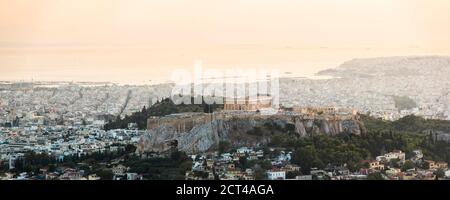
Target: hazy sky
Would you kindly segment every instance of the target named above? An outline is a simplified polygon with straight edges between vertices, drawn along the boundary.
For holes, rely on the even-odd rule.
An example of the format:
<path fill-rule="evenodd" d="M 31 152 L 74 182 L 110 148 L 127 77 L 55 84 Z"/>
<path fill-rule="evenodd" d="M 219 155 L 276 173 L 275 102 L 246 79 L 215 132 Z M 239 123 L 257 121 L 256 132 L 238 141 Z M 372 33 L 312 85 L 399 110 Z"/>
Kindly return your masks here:
<path fill-rule="evenodd" d="M 324 68 L 333 67 L 348 58 L 374 56 L 448 54 L 450 46 L 450 0 L 273 0 L 92 0 L 0 0 L 0 80 L 21 79 L 52 80 L 87 80 L 94 79 L 123 81 L 131 76 L 146 74 L 139 80 L 146 80 L 165 77 L 176 67 L 192 67 L 193 60 L 200 59 L 211 65 L 267 65 L 279 67 L 284 71 L 306 71 L 310 73 Z"/>

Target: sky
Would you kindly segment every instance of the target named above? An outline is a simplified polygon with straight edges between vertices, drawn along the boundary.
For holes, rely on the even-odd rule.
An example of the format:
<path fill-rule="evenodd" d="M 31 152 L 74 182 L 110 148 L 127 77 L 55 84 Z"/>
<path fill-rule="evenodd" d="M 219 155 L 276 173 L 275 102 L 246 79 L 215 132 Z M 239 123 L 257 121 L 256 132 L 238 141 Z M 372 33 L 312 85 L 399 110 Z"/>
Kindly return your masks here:
<path fill-rule="evenodd" d="M 418 55 L 450 55 L 450 0 L 266 0 L 64 0 L 0 0 L 0 80 L 32 80 L 112 81 L 123 82 L 161 80 L 167 79 L 175 68 L 191 69 L 195 60 L 202 60 L 205 66 L 222 69 L 230 67 L 246 68 L 263 66 L 293 72 L 298 75 L 311 74 L 319 70 L 337 66 L 348 59 L 363 57 Z"/>

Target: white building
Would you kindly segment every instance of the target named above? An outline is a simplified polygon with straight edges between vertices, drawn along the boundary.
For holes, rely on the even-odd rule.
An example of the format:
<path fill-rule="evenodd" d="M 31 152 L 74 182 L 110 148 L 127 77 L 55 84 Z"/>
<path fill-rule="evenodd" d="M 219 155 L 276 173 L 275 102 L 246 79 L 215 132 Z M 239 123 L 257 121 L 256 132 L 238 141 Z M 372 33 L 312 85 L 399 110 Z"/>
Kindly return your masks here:
<path fill-rule="evenodd" d="M 251 153 L 253 152 L 253 149 L 246 147 L 243 147 L 239 148 L 235 151 L 240 154 Z"/>
<path fill-rule="evenodd" d="M 271 170 L 267 171 L 267 179 L 270 180 L 282 180 L 286 179 L 286 175 L 285 171 L 269 171 Z"/>
<path fill-rule="evenodd" d="M 405 153 L 399 150 L 394 150 L 396 151 L 390 152 L 382 156 L 379 156 L 375 159 L 380 162 L 383 161 L 389 162 L 393 159 L 399 159 L 401 163 L 402 162 L 405 162 Z"/>

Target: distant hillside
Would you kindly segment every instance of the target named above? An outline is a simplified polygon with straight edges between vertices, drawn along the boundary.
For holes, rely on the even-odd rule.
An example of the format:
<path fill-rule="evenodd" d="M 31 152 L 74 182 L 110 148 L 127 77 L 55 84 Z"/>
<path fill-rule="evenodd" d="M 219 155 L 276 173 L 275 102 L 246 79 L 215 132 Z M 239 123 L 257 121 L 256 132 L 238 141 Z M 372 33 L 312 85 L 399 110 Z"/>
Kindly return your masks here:
<path fill-rule="evenodd" d="M 223 105 L 216 104 L 210 105 L 203 102 L 200 104 L 189 104 L 191 105 L 181 104 L 177 105 L 173 103 L 173 102 L 169 97 L 159 102 L 156 103 L 149 108 L 144 107 L 141 111 L 133 113 L 124 117 L 125 118 L 121 118 L 118 115 L 115 120 L 111 120 L 106 124 L 104 128 L 105 130 L 118 129 L 122 129 L 127 128 L 129 123 L 136 123 L 141 130 L 146 129 L 147 125 L 147 119 L 151 116 L 163 116 L 176 113 L 191 112 L 200 112 L 209 113 L 213 112 L 218 109 L 222 109 Z"/>
<path fill-rule="evenodd" d="M 324 75 L 338 77 L 353 78 L 357 77 L 361 78 L 365 78 L 377 76 L 417 76 L 421 75 L 432 76 L 435 74 L 450 74 L 450 57 L 430 56 L 418 56 L 414 57 L 391 57 L 379 58 L 357 59 L 352 60 L 344 63 L 337 68 L 325 70 L 318 72 L 317 75 Z"/>

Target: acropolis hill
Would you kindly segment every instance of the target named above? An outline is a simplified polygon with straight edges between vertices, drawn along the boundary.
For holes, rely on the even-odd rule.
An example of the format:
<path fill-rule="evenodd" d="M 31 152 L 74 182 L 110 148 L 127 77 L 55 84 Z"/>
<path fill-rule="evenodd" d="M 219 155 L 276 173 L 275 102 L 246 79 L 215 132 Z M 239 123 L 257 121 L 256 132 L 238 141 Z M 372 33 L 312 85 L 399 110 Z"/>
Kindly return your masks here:
<path fill-rule="evenodd" d="M 180 150 L 192 153 L 203 152 L 217 148 L 220 141 L 228 141 L 234 146 L 258 146 L 267 144 L 273 135 L 282 135 L 288 137 L 307 137 L 319 134 L 336 135 L 345 133 L 358 135 L 365 131 L 363 124 L 359 119 L 359 115 L 353 110 L 328 107 L 329 108 L 305 108 L 281 109 L 275 114 L 262 114 L 258 111 L 232 110 L 223 110 L 212 113 L 182 113 L 174 114 L 162 117 L 153 117 L 148 120 L 148 132 L 140 140 L 137 151 L 138 153 L 167 151 L 175 146 Z"/>

